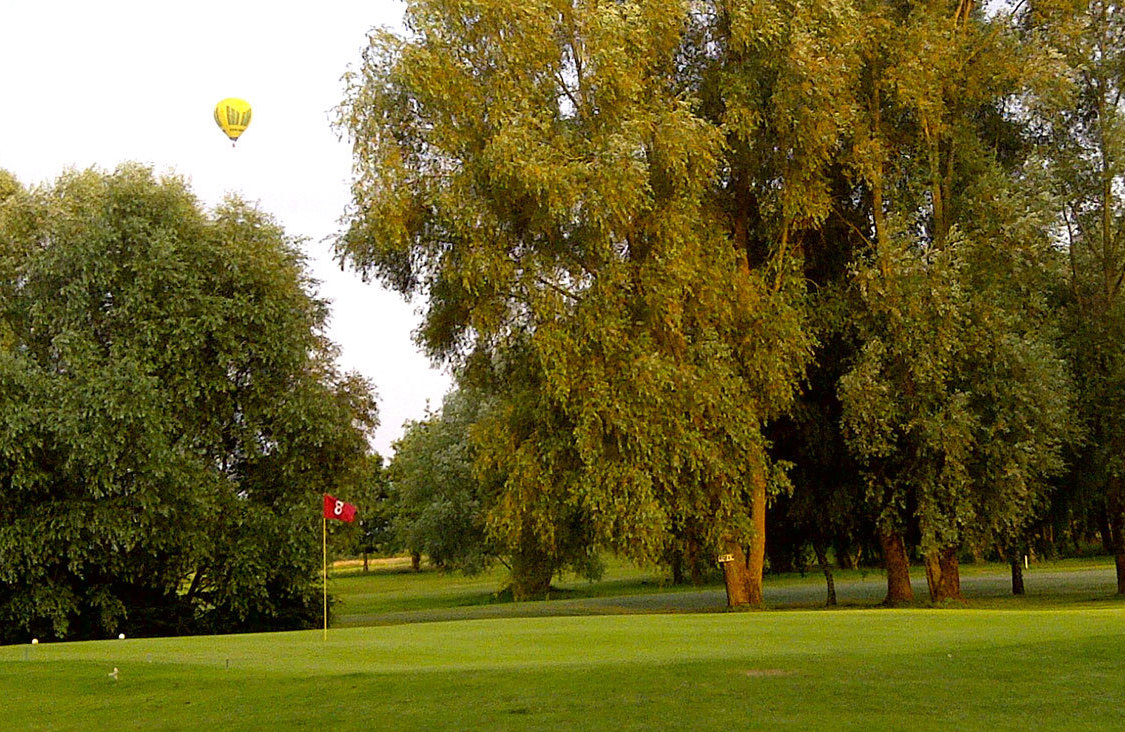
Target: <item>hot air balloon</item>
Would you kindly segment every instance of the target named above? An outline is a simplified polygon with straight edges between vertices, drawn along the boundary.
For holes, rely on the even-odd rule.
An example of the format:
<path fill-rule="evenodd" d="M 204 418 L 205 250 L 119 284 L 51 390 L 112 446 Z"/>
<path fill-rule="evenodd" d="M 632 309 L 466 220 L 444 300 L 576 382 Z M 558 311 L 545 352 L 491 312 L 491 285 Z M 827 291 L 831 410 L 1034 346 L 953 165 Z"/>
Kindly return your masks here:
<path fill-rule="evenodd" d="M 245 100 L 237 98 L 226 98 L 217 103 L 214 112 L 214 118 L 216 123 L 220 128 L 232 141 L 232 148 L 239 137 L 245 130 L 251 121 L 251 107 Z"/>

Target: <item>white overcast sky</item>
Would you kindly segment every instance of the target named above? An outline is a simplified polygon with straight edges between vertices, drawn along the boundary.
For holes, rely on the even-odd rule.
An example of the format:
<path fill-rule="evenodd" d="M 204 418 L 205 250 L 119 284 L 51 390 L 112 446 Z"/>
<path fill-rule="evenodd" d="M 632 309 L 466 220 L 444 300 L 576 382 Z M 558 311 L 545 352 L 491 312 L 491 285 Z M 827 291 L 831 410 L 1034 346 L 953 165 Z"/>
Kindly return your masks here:
<path fill-rule="evenodd" d="M 387 457 L 405 419 L 422 418 L 427 402 L 438 407 L 451 379 L 433 368 L 414 346 L 410 335 L 419 321 L 413 306 L 333 264 L 328 243 L 349 200 L 350 151 L 330 127 L 331 110 L 343 97 L 342 73 L 358 66 L 368 30 L 377 26 L 401 28 L 403 3 L 393 0 L 300 2 L 165 2 L 0 0 L 0 164 L 26 185 L 48 183 L 69 167 L 110 169 L 129 159 L 186 177 L 203 203 L 211 207 L 228 192 L 237 192 L 275 216 L 290 234 L 309 238 L 304 247 L 322 296 L 332 300 L 331 338 L 342 348 L 341 367 L 367 375 L 378 391 L 381 425 L 373 443 Z M 253 106 L 253 121 L 234 150 L 211 118 L 216 101 L 229 96 L 246 98 Z"/>

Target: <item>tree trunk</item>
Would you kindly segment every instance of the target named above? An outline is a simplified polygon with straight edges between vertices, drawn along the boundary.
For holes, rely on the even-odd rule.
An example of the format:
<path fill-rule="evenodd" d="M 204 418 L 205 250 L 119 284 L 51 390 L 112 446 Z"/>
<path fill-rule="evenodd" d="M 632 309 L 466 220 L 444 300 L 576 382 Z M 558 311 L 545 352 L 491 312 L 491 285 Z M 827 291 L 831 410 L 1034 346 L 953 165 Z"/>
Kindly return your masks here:
<path fill-rule="evenodd" d="M 1098 526 L 1100 538 L 1105 554 L 1110 555 L 1114 555 L 1114 543 L 1111 530 L 1108 511 L 1100 511 Z"/>
<path fill-rule="evenodd" d="M 837 542 L 837 550 L 836 563 L 838 568 L 842 570 L 853 570 L 858 568 L 860 556 L 858 550 L 850 546 L 841 548 L 841 544 Z"/>
<path fill-rule="evenodd" d="M 411 552 L 411 567 L 414 572 L 419 572 L 421 567 L 421 557 L 420 553 L 416 552 Z"/>
<path fill-rule="evenodd" d="M 941 572 L 940 564 L 936 552 L 926 552 L 923 558 L 926 575 L 928 589 L 931 602 L 937 602 L 938 585 L 940 584 Z"/>
<path fill-rule="evenodd" d="M 369 572 L 369 555 L 367 551 L 364 551 L 362 555 L 363 559 L 363 571 L 365 574 Z"/>
<path fill-rule="evenodd" d="M 1117 582 L 1117 594 L 1121 595 L 1125 595 L 1125 542 L 1118 540 L 1115 555 L 1115 562 Z M 1119 525 L 1118 532 L 1119 537 L 1123 532 Z"/>
<path fill-rule="evenodd" d="M 887 577 L 888 589 L 884 604 L 890 606 L 894 606 L 906 604 L 913 602 L 914 596 L 909 574 L 909 563 L 903 539 L 901 533 L 890 529 L 881 529 L 879 535 Z"/>
<path fill-rule="evenodd" d="M 728 602 L 728 607 L 760 607 L 762 603 L 762 579 L 764 570 L 766 521 L 766 480 L 764 472 L 760 470 L 752 474 L 751 517 L 753 532 L 748 554 L 739 540 L 728 538 L 722 545 L 722 552 L 730 556 L 732 560 L 722 562 Z"/>
<path fill-rule="evenodd" d="M 672 581 L 673 585 L 678 586 L 685 583 L 684 568 L 684 552 L 682 548 L 676 547 L 671 551 L 670 563 L 672 575 Z"/>
<path fill-rule="evenodd" d="M 936 604 L 950 600 L 964 601 L 961 592 L 959 574 L 958 547 L 944 547 L 937 552 L 938 569 L 939 573 L 936 583 L 935 594 L 933 599 Z"/>
<path fill-rule="evenodd" d="M 1010 561 L 1012 585 L 1012 595 L 1025 595 L 1025 590 L 1023 576 L 1023 567 L 1021 559 L 1018 555 L 1014 555 Z"/>
<path fill-rule="evenodd" d="M 1125 595 L 1125 497 L 1120 494 L 1120 480 L 1113 479 L 1110 485 L 1111 490 L 1108 502 L 1108 520 L 1115 561 L 1117 585 L 1117 594 Z"/>
<path fill-rule="evenodd" d="M 723 543 L 723 552 L 730 558 L 722 562 L 728 605 L 731 608 L 751 606 L 751 589 L 750 574 L 746 554 L 741 544 L 734 540 Z"/>
<path fill-rule="evenodd" d="M 514 601 L 522 601 L 546 598 L 550 589 L 550 582 L 554 574 L 555 565 L 551 557 L 535 540 L 524 539 L 519 548 L 511 555 L 511 587 Z"/>
<path fill-rule="evenodd" d="M 834 579 L 831 567 L 827 560 L 826 552 L 826 548 L 821 542 L 814 542 L 813 545 L 816 556 L 826 580 L 827 592 L 826 606 L 832 607 L 837 605 L 837 599 L 834 584 Z"/>
<path fill-rule="evenodd" d="M 686 538 L 686 559 L 692 584 L 696 586 L 702 586 L 706 582 L 705 571 L 705 563 L 704 553 L 699 539 L 698 532 L 692 527 L 689 531 Z"/>
<path fill-rule="evenodd" d="M 753 534 L 750 538 L 750 547 L 747 559 L 749 599 L 749 604 L 754 607 L 759 607 L 763 604 L 762 587 L 764 569 L 766 537 L 767 486 L 764 468 L 752 472 L 753 488 L 751 510 Z"/>

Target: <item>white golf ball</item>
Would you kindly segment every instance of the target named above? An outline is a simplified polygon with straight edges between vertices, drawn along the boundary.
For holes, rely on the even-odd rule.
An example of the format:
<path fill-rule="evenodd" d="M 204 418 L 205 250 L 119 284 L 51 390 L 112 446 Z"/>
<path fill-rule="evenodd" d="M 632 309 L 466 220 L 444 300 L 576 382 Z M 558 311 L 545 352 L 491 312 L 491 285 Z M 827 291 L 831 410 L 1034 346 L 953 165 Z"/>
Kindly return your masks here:
<path fill-rule="evenodd" d="M 31 644 L 36 645 L 39 643 L 39 642 L 37 638 L 33 638 L 31 641 Z"/>
<path fill-rule="evenodd" d="M 120 639 L 125 639 L 125 635 L 124 633 L 120 633 L 118 637 Z"/>

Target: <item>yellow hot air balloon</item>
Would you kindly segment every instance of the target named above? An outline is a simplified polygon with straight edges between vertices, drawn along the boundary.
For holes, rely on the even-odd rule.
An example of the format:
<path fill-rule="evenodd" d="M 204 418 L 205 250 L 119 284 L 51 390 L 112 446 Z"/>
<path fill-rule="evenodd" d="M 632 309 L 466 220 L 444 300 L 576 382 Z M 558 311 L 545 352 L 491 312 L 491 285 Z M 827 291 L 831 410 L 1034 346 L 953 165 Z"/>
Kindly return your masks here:
<path fill-rule="evenodd" d="M 251 107 L 245 100 L 237 98 L 226 98 L 217 103 L 214 112 L 214 118 L 216 123 L 225 134 L 231 139 L 233 148 L 234 143 L 245 130 L 251 121 Z"/>

